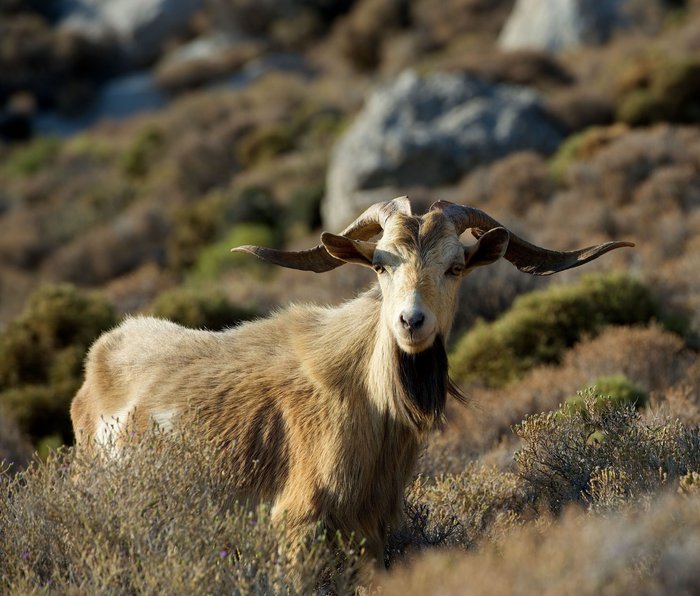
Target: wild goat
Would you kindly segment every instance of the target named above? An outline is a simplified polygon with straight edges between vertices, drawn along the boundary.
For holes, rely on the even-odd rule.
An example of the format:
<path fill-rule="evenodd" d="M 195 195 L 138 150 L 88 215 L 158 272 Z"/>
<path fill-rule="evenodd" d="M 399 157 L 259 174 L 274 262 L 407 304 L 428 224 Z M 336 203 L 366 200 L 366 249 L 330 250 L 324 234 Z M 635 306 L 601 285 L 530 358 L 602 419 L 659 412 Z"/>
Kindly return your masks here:
<path fill-rule="evenodd" d="M 469 271 L 504 257 L 523 271 L 542 276 L 580 265 L 629 242 L 612 242 L 571 252 L 552 252 L 525 242 L 480 210 L 439 201 L 423 216 L 413 216 L 407 199 L 403 197 L 373 205 L 339 235 L 323 233 L 318 247 L 294 253 L 247 245 L 236 249 L 285 267 L 323 273 L 349 262 L 374 268 L 379 282 L 362 295 L 338 307 L 292 306 L 267 318 L 220 332 L 186 329 L 167 321 L 150 318 L 131 318 L 96 341 L 87 356 L 85 382 L 72 403 L 71 414 L 76 437 L 82 446 L 105 446 L 129 416 L 137 430 L 146 430 L 154 421 L 165 428 L 197 419 L 205 437 L 220 444 L 243 495 L 273 503 L 273 518 L 284 516 L 291 536 L 300 538 L 319 520 L 331 531 L 364 538 L 369 554 L 381 562 L 388 528 L 398 521 L 404 488 L 409 480 L 426 432 L 442 419 L 447 393 L 461 397 L 448 378 L 445 345 L 456 309 L 459 283 Z M 469 227 L 478 242 L 463 247 L 458 236 Z M 383 231 L 379 241 L 369 241 Z"/>

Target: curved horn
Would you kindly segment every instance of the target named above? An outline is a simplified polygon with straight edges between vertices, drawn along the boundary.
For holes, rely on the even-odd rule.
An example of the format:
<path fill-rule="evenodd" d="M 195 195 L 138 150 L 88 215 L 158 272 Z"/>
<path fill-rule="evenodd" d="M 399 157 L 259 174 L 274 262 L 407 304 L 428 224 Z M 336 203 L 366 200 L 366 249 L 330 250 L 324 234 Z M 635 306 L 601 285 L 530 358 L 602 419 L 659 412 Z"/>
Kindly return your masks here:
<path fill-rule="evenodd" d="M 616 241 L 572 251 L 554 251 L 542 248 L 530 243 L 510 232 L 510 240 L 504 257 L 521 271 L 535 275 L 548 275 L 581 265 L 595 259 L 612 250 L 623 247 L 633 247 L 635 243 Z M 471 228 L 472 235 L 478 239 L 487 231 L 496 227 L 505 227 L 497 221 L 479 209 L 454 204 L 447 201 L 439 201 L 430 206 L 430 210 L 441 210 L 454 224 L 458 234 L 463 233 L 467 228 Z"/>
<path fill-rule="evenodd" d="M 322 243 L 315 247 L 300 251 L 286 251 L 263 247 L 247 245 L 231 249 L 232 252 L 243 252 L 251 254 L 266 262 L 285 267 L 307 271 L 319 272 L 327 272 L 346 263 L 330 255 Z M 342 231 L 341 235 L 356 240 L 368 240 L 382 231 L 387 220 L 396 212 L 401 212 L 407 215 L 411 215 L 410 204 L 406 196 L 396 198 L 391 201 L 373 204 L 352 223 Z"/>

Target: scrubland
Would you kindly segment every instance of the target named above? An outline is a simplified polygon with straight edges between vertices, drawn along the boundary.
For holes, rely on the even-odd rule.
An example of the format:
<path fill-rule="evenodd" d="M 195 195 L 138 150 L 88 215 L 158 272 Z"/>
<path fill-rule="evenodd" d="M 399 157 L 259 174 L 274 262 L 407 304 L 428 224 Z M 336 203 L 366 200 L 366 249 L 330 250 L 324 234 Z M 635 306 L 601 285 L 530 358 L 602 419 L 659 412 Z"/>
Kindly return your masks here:
<path fill-rule="evenodd" d="M 672 11 L 655 37 L 619 36 L 601 47 L 570 50 L 555 57 L 541 52 L 497 52 L 493 43 L 512 3 L 458 0 L 441 3 L 362 0 L 332 22 L 282 19 L 271 9 L 256 22 L 267 43 L 301 52 L 324 73 L 310 81 L 295 73 L 269 73 L 240 90 L 199 88 L 198 72 L 159 72 L 176 97 L 166 109 L 122 122 L 106 122 L 67 139 L 38 137 L 24 143 L 0 144 L 0 462 L 0 593 L 323 593 L 560 594 L 692 594 L 700 589 L 700 136 L 698 104 L 700 13 L 692 1 Z M 74 452 L 68 412 L 69 401 L 82 380 L 82 360 L 92 340 L 129 314 L 150 313 L 194 327 L 221 329 L 296 301 L 340 303 L 371 282 L 373 274 L 347 266 L 322 276 L 276 269 L 227 252 L 231 246 L 248 243 L 301 248 L 317 244 L 325 175 L 333 143 L 350 123 L 374 81 L 411 65 L 424 70 L 452 70 L 537 88 L 569 136 L 553 156 L 521 151 L 467 173 L 453 187 L 412 189 L 417 199 L 439 198 L 480 207 L 523 236 L 539 244 L 563 250 L 616 239 L 637 244 L 550 280 L 530 277 L 503 263 L 476 272 L 465 280 L 450 346 L 451 374 L 470 398 L 468 407 L 449 403 L 445 425 L 431 435 L 406 493 L 404 522 L 392 530 L 382 570 L 369 575 L 355 542 L 319 532 L 298 554 L 277 539 L 266 508 L 241 504 L 210 447 L 185 434 L 165 437 L 154 431 L 114 463 Z M 210 68 L 230 69 L 240 56 Z"/>

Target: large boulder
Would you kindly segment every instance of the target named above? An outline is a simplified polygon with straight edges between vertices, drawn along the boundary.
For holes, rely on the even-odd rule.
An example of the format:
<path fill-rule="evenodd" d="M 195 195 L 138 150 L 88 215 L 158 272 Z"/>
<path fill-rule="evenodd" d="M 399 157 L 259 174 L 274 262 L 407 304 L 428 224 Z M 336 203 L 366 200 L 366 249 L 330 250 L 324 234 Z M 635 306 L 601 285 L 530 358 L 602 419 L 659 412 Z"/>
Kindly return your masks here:
<path fill-rule="evenodd" d="M 505 25 L 498 40 L 499 46 L 505 49 L 538 49 L 556 52 L 567 48 L 604 43 L 618 30 L 634 28 L 638 30 L 659 28 L 663 19 L 663 0 L 647 0 L 643 3 L 635 3 L 625 0 L 517 0 L 512 12 Z"/>
<path fill-rule="evenodd" d="M 493 84 L 465 75 L 439 73 L 422 77 L 408 70 L 391 83 L 377 90 L 369 99 L 364 109 L 334 149 L 327 179 L 327 193 L 321 208 L 326 229 L 340 229 L 355 217 L 361 209 L 375 201 L 388 199 L 393 192 L 418 187 L 433 187 L 452 184 L 476 166 L 493 161 L 515 151 L 530 150 L 548 154 L 556 150 L 564 135 L 558 124 L 543 111 L 538 95 L 532 90 L 514 86 Z"/>
<path fill-rule="evenodd" d="M 128 66 L 139 67 L 150 64 L 160 53 L 166 40 L 183 29 L 194 13 L 202 5 L 202 0 L 63 0 L 61 25 L 63 29 L 74 31 L 92 40 L 103 42 L 113 40 L 121 49 Z"/>

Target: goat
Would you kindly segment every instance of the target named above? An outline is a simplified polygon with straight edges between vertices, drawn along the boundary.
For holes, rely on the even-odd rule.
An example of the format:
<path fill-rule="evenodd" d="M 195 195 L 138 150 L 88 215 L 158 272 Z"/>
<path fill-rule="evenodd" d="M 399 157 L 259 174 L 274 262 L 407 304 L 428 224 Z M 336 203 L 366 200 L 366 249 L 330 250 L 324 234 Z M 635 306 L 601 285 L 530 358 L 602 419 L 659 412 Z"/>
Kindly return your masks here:
<path fill-rule="evenodd" d="M 330 531 L 364 539 L 368 554 L 381 563 L 388 529 L 399 521 L 403 494 L 427 432 L 442 420 L 447 394 L 463 399 L 448 377 L 445 346 L 457 305 L 459 282 L 472 270 L 504 257 L 525 273 L 546 275 L 584 264 L 613 249 L 633 244 L 617 241 L 565 253 L 547 250 L 523 241 L 481 210 L 439 201 L 423 216 L 413 216 L 407 197 L 373 205 L 339 235 L 324 232 L 317 247 L 296 252 L 249 246 L 232 249 L 253 254 L 267 263 L 320 273 L 350 262 L 374 268 L 379 282 L 366 292 L 336 308 L 294 305 L 274 315 L 219 332 L 187 329 L 167 321 L 144 317 L 129 319 L 94 342 L 86 359 L 85 382 L 72 402 L 71 415 L 77 442 L 84 448 L 103 448 L 129 416 L 138 432 L 156 423 L 168 429 L 197 419 L 204 437 L 220 445 L 243 495 L 272 503 L 273 520 L 283 517 L 290 536 L 301 537 L 319 521 Z M 477 242 L 464 247 L 458 238 L 469 227 Z"/>

